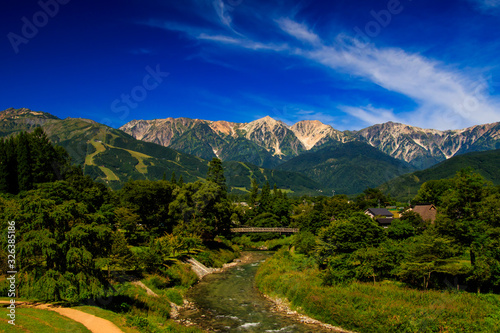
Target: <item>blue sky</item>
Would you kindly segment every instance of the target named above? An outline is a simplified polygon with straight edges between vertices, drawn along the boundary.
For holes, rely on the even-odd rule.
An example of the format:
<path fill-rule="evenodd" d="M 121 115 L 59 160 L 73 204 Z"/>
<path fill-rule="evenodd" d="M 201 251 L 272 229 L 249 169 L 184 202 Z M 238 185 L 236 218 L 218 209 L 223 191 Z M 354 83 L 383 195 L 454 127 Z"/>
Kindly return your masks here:
<path fill-rule="evenodd" d="M 177 0 L 84 1 L 80 0 L 5 0 L 0 19 L 2 39 L 0 46 L 0 109 L 25 107 L 51 113 L 61 118 L 76 117 L 88 118 L 117 127 L 131 120 L 179 117 L 246 122 L 268 115 L 289 124 L 306 119 L 317 119 L 340 130 L 354 130 L 390 120 L 426 128 L 456 129 L 484 123 L 500 121 L 500 0 L 455 0 L 451 1 L 401 0 L 346 1 Z"/>

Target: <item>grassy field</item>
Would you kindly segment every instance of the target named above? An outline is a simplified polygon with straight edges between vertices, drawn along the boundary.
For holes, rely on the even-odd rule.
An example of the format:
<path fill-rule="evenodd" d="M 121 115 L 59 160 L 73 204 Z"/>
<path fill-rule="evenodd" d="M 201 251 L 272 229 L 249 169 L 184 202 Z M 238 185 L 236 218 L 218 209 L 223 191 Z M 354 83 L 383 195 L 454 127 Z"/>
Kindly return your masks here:
<path fill-rule="evenodd" d="M 451 290 L 445 291 L 430 290 L 422 291 L 408 288 L 395 282 L 388 281 L 375 284 L 369 283 L 355 283 L 330 287 L 322 285 L 321 273 L 317 268 L 314 261 L 301 255 L 292 254 L 288 251 L 281 250 L 261 266 L 257 274 L 256 281 L 258 288 L 267 295 L 288 299 L 294 308 L 311 317 L 330 324 L 361 333 L 368 332 L 471 332 L 500 332 L 500 295 L 479 295 Z"/>
<path fill-rule="evenodd" d="M 101 153 L 107 150 L 106 149 L 104 145 L 100 142 L 94 141 L 96 140 L 91 140 L 90 143 L 95 147 L 96 151 L 91 154 L 87 155 L 85 158 L 85 164 L 88 165 L 95 165 L 94 161 L 94 157 L 100 153 Z M 104 173 L 109 181 L 120 181 L 119 177 L 114 174 L 110 169 L 102 166 L 98 166 L 100 170 Z"/>
<path fill-rule="evenodd" d="M 99 166 L 99 169 L 106 175 L 107 179 L 107 180 L 112 181 L 120 181 L 119 177 L 114 174 L 111 170 L 105 167 L 101 166 Z"/>
<path fill-rule="evenodd" d="M 16 308 L 16 317 L 15 326 L 8 323 L 7 310 L 6 308 L 2 308 L 3 315 L 0 318 L 0 332 L 23 332 L 45 333 L 64 332 L 85 333 L 90 332 L 85 326 L 55 312 L 48 310 L 25 308 Z"/>
<path fill-rule="evenodd" d="M 91 154 L 87 155 L 85 159 L 85 164 L 88 165 L 94 165 L 93 159 L 95 155 L 105 151 L 106 149 L 103 144 L 94 140 L 91 140 L 90 143 L 95 147 L 96 151 Z"/>
<path fill-rule="evenodd" d="M 144 174 L 147 174 L 147 167 L 144 163 L 144 159 L 148 159 L 152 158 L 152 157 L 142 153 L 130 150 L 124 149 L 128 152 L 135 158 L 138 160 L 138 164 L 135 167 L 138 171 Z"/>

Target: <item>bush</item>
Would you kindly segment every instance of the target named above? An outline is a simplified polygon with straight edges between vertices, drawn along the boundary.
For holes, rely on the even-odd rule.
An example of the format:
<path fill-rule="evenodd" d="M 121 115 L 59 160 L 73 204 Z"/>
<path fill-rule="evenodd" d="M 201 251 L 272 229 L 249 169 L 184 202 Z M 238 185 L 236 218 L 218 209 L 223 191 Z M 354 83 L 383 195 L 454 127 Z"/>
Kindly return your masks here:
<path fill-rule="evenodd" d="M 157 275 L 152 275 L 145 280 L 146 284 L 151 286 L 157 289 L 164 289 L 168 288 L 171 283 L 170 279 L 168 277 L 164 277 Z"/>
<path fill-rule="evenodd" d="M 154 328 L 153 327 L 149 321 L 147 317 L 142 316 L 138 315 L 129 315 L 131 316 L 127 316 L 126 324 L 131 327 L 135 327 L 136 328 L 141 332 L 150 333 L 155 332 Z"/>
<path fill-rule="evenodd" d="M 167 289 L 166 291 L 165 289 L 164 295 L 172 302 L 178 305 L 182 305 L 184 301 L 182 295 L 175 289 Z"/>
<path fill-rule="evenodd" d="M 176 263 L 168 268 L 165 272 L 167 276 L 170 280 L 172 282 L 171 285 L 181 286 L 185 287 L 189 287 L 195 284 L 198 280 L 198 276 L 194 273 L 189 265 L 181 263 Z"/>

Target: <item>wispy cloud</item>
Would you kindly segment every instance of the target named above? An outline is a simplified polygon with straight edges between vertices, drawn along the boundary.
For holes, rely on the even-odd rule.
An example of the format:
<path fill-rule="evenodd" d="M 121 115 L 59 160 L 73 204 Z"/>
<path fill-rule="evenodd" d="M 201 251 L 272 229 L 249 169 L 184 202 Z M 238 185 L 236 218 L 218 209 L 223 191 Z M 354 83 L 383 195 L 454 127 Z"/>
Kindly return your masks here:
<path fill-rule="evenodd" d="M 320 44 L 321 41 L 319 37 L 311 31 L 309 29 L 306 25 L 295 22 L 288 18 L 281 18 L 276 21 L 281 29 L 285 32 L 301 41 L 309 43 L 315 45 Z"/>
<path fill-rule="evenodd" d="M 500 0 L 467 0 L 470 2 L 474 4 L 478 10 L 485 14 L 492 15 L 499 15 L 500 13 Z"/>
<path fill-rule="evenodd" d="M 397 116 L 392 109 L 375 108 L 370 105 L 364 107 L 338 106 L 342 111 L 354 117 L 359 119 L 365 123 L 364 125 L 369 125 L 378 123 L 382 123 L 390 121 L 397 122 L 405 122 Z"/>
<path fill-rule="evenodd" d="M 231 24 L 232 20 L 231 16 L 227 13 L 224 2 L 223 0 L 213 0 L 213 5 L 218 16 L 222 24 L 232 29 Z"/>
<path fill-rule="evenodd" d="M 237 38 L 229 36 L 223 35 L 211 35 L 203 33 L 197 36 L 197 39 L 218 42 L 225 44 L 236 45 L 245 48 L 255 50 L 263 50 L 282 51 L 288 48 L 288 44 L 283 44 L 263 43 L 254 41 L 249 39 L 241 38 Z"/>

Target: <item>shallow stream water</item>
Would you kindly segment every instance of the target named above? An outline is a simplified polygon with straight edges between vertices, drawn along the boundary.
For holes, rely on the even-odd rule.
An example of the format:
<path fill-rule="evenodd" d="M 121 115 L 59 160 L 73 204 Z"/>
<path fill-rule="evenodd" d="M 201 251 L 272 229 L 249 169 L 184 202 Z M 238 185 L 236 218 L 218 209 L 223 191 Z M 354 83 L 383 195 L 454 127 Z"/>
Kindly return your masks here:
<path fill-rule="evenodd" d="M 316 325 L 304 324 L 292 316 L 272 311 L 273 303 L 263 297 L 254 284 L 254 279 L 259 265 L 273 254 L 262 252 L 248 252 L 251 257 L 250 263 L 240 265 L 229 269 L 222 273 L 212 274 L 203 278 L 203 280 L 188 292 L 188 299 L 194 303 L 197 310 L 182 310 L 180 318 L 191 321 L 199 326 L 212 332 L 284 332 L 299 332 L 304 333 L 309 332 L 322 333 L 331 331 Z"/>

